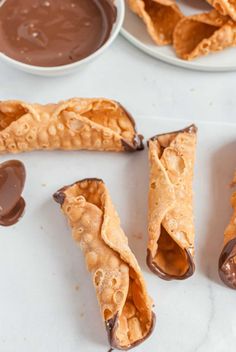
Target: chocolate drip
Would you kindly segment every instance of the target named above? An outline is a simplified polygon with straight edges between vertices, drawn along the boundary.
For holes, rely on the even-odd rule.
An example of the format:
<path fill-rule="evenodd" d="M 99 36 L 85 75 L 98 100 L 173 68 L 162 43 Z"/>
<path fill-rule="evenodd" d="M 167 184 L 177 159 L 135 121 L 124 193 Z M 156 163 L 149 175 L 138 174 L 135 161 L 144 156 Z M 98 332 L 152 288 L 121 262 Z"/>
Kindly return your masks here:
<path fill-rule="evenodd" d="M 14 160 L 13 160 L 0 164 L 0 225 L 5 226 L 10 226 L 16 223 L 22 215 L 24 211 L 25 207 L 25 201 L 21 196 L 24 186 L 26 174 L 24 166 L 20 161 Z"/>

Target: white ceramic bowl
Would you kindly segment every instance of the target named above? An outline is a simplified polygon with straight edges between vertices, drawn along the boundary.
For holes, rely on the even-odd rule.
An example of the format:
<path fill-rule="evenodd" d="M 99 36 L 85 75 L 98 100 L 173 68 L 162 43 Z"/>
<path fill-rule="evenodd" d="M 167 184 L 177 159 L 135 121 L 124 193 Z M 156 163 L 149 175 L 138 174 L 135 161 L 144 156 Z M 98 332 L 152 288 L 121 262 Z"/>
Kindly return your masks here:
<path fill-rule="evenodd" d="M 51 67 L 43 67 L 30 65 L 20 62 L 9 57 L 2 53 L 0 53 L 0 60 L 18 69 L 35 75 L 46 76 L 59 76 L 71 73 L 80 69 L 100 55 L 111 45 L 116 38 L 119 33 L 123 23 L 124 19 L 125 11 L 125 7 L 124 0 L 115 0 L 114 2 L 117 8 L 117 15 L 116 22 L 114 23 L 112 31 L 108 40 L 95 52 L 86 58 L 76 62 L 69 64 L 61 66 Z"/>

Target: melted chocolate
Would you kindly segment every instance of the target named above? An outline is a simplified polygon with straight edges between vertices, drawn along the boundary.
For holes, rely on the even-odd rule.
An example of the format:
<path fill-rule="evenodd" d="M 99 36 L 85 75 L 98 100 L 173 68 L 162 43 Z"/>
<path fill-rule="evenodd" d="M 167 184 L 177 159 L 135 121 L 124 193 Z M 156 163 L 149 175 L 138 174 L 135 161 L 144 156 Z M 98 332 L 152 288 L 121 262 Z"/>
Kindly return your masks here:
<path fill-rule="evenodd" d="M 219 268 L 218 266 L 219 275 L 222 281 L 229 287 L 233 289 L 236 289 L 236 238 L 233 239 L 227 243 L 223 249 L 219 259 Z"/>
<path fill-rule="evenodd" d="M 141 338 L 141 339 L 126 347 L 121 347 L 119 343 L 116 338 L 116 332 L 118 320 L 118 316 L 117 314 L 112 318 L 104 323 L 107 331 L 108 337 L 109 342 L 112 349 L 127 350 L 129 350 L 137 346 L 147 339 L 152 333 L 154 329 L 156 322 L 156 316 L 154 312 L 152 312 L 152 324 L 148 333 L 144 338 Z"/>
<path fill-rule="evenodd" d="M 117 16 L 116 8 L 112 0 L 6 0 L 0 6 L 0 51 L 6 55 L 16 60 L 32 65 L 49 67 L 63 65 L 78 61 L 90 55 L 100 48 L 108 39 Z"/>
<path fill-rule="evenodd" d="M 151 252 L 148 248 L 147 253 L 146 261 L 147 265 L 152 272 L 164 280 L 168 281 L 173 280 L 182 280 L 186 279 L 190 277 L 194 274 L 195 269 L 195 265 L 192 257 L 188 250 L 186 248 L 185 250 L 187 257 L 189 265 L 188 270 L 182 275 L 181 276 L 171 275 L 165 272 L 155 263 L 151 254 Z"/>
<path fill-rule="evenodd" d="M 10 226 L 16 223 L 22 215 L 25 207 L 25 202 L 21 195 L 24 187 L 25 179 L 26 175 L 24 165 L 20 161 L 14 160 L 13 160 L 0 164 L 0 225 L 5 226 Z"/>

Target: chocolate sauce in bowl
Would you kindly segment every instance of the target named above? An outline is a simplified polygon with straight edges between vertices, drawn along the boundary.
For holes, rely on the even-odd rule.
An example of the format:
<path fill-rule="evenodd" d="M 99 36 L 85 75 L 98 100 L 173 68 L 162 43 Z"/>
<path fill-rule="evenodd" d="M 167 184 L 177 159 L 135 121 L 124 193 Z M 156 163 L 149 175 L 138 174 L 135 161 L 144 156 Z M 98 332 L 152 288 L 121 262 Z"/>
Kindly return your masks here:
<path fill-rule="evenodd" d="M 21 195 L 24 187 L 26 174 L 24 165 L 19 161 L 15 160 L 11 160 L 0 164 L 0 226 L 10 226 L 16 223 L 22 215 L 25 207 L 25 202 Z"/>
<path fill-rule="evenodd" d="M 100 48 L 109 38 L 117 13 L 113 0 L 4 0 L 0 2 L 0 52 L 18 61 L 33 65 L 46 67 L 59 66 L 75 62 L 87 57 Z"/>

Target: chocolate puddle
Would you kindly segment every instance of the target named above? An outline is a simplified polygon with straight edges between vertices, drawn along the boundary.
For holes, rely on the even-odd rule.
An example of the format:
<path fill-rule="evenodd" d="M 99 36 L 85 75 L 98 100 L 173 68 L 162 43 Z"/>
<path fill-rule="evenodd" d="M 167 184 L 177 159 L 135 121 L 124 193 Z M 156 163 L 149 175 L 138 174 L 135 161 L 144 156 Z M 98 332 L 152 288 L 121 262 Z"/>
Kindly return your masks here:
<path fill-rule="evenodd" d="M 22 215 L 25 207 L 25 201 L 21 196 L 24 186 L 26 174 L 24 165 L 19 161 L 15 160 L 11 160 L 0 164 L 0 225 L 5 226 L 10 226 L 16 223 Z"/>
<path fill-rule="evenodd" d="M 18 61 L 33 65 L 46 67 L 59 66 L 72 63 L 87 57 L 98 49 L 106 42 L 109 37 L 117 15 L 116 8 L 112 0 L 6 0 L 1 2 L 0 9 L 0 52 Z"/>

